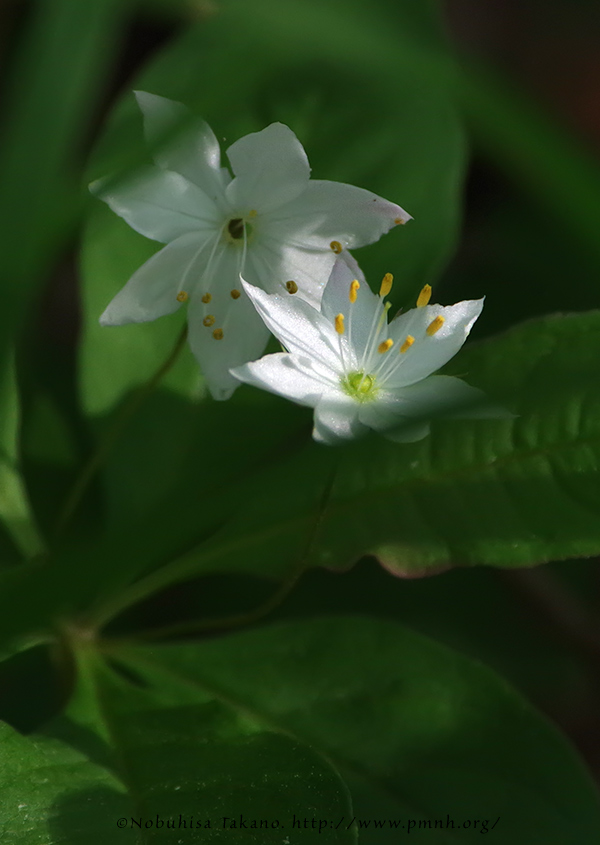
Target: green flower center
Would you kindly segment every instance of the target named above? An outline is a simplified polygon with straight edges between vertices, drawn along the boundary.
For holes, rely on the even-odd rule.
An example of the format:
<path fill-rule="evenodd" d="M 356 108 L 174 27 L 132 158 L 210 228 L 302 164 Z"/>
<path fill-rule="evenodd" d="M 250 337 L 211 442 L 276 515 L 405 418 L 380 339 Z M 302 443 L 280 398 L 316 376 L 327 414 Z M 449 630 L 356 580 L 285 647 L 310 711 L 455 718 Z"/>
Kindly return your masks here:
<path fill-rule="evenodd" d="M 349 374 L 341 380 L 342 389 L 349 395 L 357 401 L 362 402 L 372 401 L 379 390 L 375 387 L 376 379 L 374 375 L 361 372 L 354 372 Z"/>

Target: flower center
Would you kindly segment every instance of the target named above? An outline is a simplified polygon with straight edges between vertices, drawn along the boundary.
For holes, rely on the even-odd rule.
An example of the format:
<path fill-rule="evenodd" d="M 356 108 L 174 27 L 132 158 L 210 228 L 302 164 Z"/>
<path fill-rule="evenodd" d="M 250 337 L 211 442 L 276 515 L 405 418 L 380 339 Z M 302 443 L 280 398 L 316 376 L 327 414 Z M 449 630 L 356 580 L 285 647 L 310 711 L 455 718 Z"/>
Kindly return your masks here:
<path fill-rule="evenodd" d="M 366 402 L 371 401 L 375 398 L 378 391 L 375 385 L 376 381 L 375 375 L 371 374 L 366 374 L 360 370 L 349 374 L 340 380 L 342 388 L 346 393 L 359 402 Z"/>
<path fill-rule="evenodd" d="M 225 227 L 225 240 L 234 245 L 239 246 L 250 241 L 253 233 L 253 227 L 250 223 L 247 218 L 256 216 L 256 212 L 251 212 L 243 217 L 239 217 L 231 218 L 227 223 Z"/>
<path fill-rule="evenodd" d="M 229 233 L 232 238 L 236 240 L 242 239 L 244 234 L 244 222 L 243 218 L 236 218 L 230 220 L 227 227 Z"/>

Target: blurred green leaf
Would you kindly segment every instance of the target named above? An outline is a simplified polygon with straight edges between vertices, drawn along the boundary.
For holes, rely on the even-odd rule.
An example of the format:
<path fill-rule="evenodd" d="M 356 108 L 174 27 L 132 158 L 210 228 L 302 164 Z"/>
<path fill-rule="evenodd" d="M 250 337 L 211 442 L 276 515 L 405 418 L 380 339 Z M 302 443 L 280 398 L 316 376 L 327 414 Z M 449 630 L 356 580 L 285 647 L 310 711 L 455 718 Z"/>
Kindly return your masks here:
<path fill-rule="evenodd" d="M 19 450 L 20 418 L 19 400 L 13 354 L 6 358 L 0 370 L 0 516 L 15 544 L 25 558 L 31 558 L 43 551 L 44 545 L 35 521 L 19 466 L 20 460 Z"/>
<path fill-rule="evenodd" d="M 457 93 L 476 146 L 516 182 L 520 192 L 528 193 L 566 232 L 595 262 L 596 272 L 600 261 L 600 252 L 597 234 L 597 222 L 600 216 L 600 164 L 578 139 L 559 125 L 535 102 L 523 95 L 516 80 L 507 81 L 489 68 L 465 61 L 461 74 L 457 76 L 458 84 Z"/>
<path fill-rule="evenodd" d="M 340 617 L 276 625 L 198 643 L 119 651 L 118 658 L 160 693 L 202 705 L 214 699 L 253 722 L 273 727 L 321 752 L 337 767 L 350 786 L 356 819 L 400 819 L 407 831 L 408 819 L 443 821 L 436 841 L 452 843 L 471 841 L 474 827 L 459 829 L 464 820 L 489 820 L 488 829 L 499 818 L 493 834 L 496 843 L 562 845 L 566 842 L 595 843 L 600 832 L 600 806 L 596 789 L 580 761 L 555 729 L 489 670 L 393 623 L 357 617 Z M 398 842 L 398 830 L 359 830 L 361 843 Z M 426 825 L 409 830 L 416 842 L 429 842 L 432 835 Z M 448 815 L 454 821 L 455 829 L 445 827 Z"/>
<path fill-rule="evenodd" d="M 4 125 L 0 147 L 0 226 L 3 236 L 2 266 L 0 272 L 0 355 L 22 324 L 37 288 L 48 274 L 60 250 L 64 249 L 80 209 L 80 191 L 78 183 L 77 164 L 85 134 L 96 107 L 96 97 L 105 81 L 105 72 L 118 42 L 123 19 L 133 0 L 99 0 L 82 3 L 78 0 L 40 0 L 33 8 L 10 71 L 3 114 Z"/>

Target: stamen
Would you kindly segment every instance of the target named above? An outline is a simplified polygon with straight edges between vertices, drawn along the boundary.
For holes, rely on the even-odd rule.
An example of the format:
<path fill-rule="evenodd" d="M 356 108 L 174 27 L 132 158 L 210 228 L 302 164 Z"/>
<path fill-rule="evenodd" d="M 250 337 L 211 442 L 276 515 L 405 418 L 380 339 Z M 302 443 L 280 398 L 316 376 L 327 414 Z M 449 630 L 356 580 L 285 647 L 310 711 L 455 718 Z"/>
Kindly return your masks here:
<path fill-rule="evenodd" d="M 207 292 L 201 297 L 201 301 L 206 304 L 210 303 L 212 299 L 212 295 L 211 294 Z"/>
<path fill-rule="evenodd" d="M 445 318 L 439 314 L 429 325 L 426 330 L 427 336 L 432 336 L 436 334 L 442 327 L 445 322 Z"/>
<path fill-rule="evenodd" d="M 258 213 L 256 209 L 251 209 L 248 215 L 249 218 L 253 218 L 257 216 Z"/>
<path fill-rule="evenodd" d="M 350 286 L 349 296 L 349 300 L 352 304 L 356 302 L 357 297 L 357 293 L 360 288 L 360 284 L 358 280 L 354 279 Z"/>
<path fill-rule="evenodd" d="M 379 354 L 383 354 L 389 350 L 393 345 L 393 339 L 389 338 L 379 344 L 378 349 Z"/>
<path fill-rule="evenodd" d="M 285 282 L 285 286 L 287 290 L 290 294 L 295 294 L 298 290 L 298 286 L 296 282 L 292 280 Z"/>
<path fill-rule="evenodd" d="M 343 335 L 345 330 L 344 321 L 344 315 L 341 313 L 335 317 L 335 330 L 339 335 Z"/>
<path fill-rule="evenodd" d="M 431 298 L 432 293 L 432 289 L 430 285 L 426 284 L 422 289 L 418 297 L 416 305 L 420 308 L 426 306 L 429 302 Z"/>
<path fill-rule="evenodd" d="M 407 335 L 406 339 L 399 349 L 399 353 L 403 354 L 414 344 L 415 338 L 411 335 Z"/>
<path fill-rule="evenodd" d="M 203 320 L 203 325 L 206 327 L 211 327 L 215 322 L 215 317 L 212 315 L 207 315 Z"/>
<path fill-rule="evenodd" d="M 184 302 L 188 300 L 189 296 L 187 292 L 182 290 L 178 293 L 176 297 L 177 301 L 182 302 Z"/>
<path fill-rule="evenodd" d="M 330 243 L 330 247 L 334 253 L 339 254 L 342 252 L 343 248 L 340 242 L 334 240 Z"/>
<path fill-rule="evenodd" d="M 219 328 L 215 329 L 212 333 L 213 338 L 216 340 L 220 340 L 223 338 L 224 334 L 223 329 Z"/>
<path fill-rule="evenodd" d="M 379 293 L 381 297 L 386 297 L 390 292 L 392 287 L 393 281 L 393 275 L 390 273 L 386 273 L 383 278 L 381 284 Z"/>
<path fill-rule="evenodd" d="M 236 300 L 241 296 L 241 292 L 236 289 L 234 289 L 230 291 L 230 295 L 232 299 Z"/>
<path fill-rule="evenodd" d="M 401 225 L 405 223 L 404 219 L 400 218 L 397 218 L 393 220 L 396 225 Z"/>

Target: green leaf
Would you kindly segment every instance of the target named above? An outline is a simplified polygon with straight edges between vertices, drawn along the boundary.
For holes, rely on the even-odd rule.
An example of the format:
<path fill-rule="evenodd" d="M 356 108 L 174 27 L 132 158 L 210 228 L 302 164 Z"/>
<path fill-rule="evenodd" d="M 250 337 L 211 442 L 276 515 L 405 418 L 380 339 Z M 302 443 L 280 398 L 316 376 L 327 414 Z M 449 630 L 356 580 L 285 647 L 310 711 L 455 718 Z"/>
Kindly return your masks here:
<path fill-rule="evenodd" d="M 20 741 L 20 803 L 30 806 L 40 804 L 37 816 L 22 821 L 23 837 L 9 840 L 11 845 L 34 842 L 50 845 L 88 841 L 85 834 L 96 824 L 96 840 L 104 843 L 165 841 L 177 829 L 187 842 L 238 842 L 242 835 L 251 843 L 281 843 L 292 826 L 294 813 L 311 818 L 351 819 L 352 813 L 346 788 L 329 762 L 305 744 L 290 738 L 229 707 L 209 693 L 201 702 L 197 696 L 181 696 L 173 703 L 165 693 L 144 691 L 101 664 L 96 656 L 88 654 L 82 658 L 80 688 L 70 710 L 70 719 L 59 719 L 45 731 L 54 738 L 42 740 L 41 747 L 55 748 L 58 759 L 82 756 L 57 742 L 67 743 L 82 748 L 97 765 L 87 762 L 66 782 L 51 770 L 43 773 L 53 782 L 54 811 L 48 815 L 45 795 L 38 795 L 34 772 L 40 765 L 31 751 L 38 739 Z M 90 772 L 98 773 L 98 762 L 115 774 L 102 771 L 104 783 L 118 788 L 120 795 L 110 794 L 100 820 L 97 806 L 88 806 L 97 796 L 98 786 L 90 780 Z M 328 825 L 319 838 L 326 843 L 351 843 L 357 840 L 355 832 L 341 827 L 337 830 Z M 298 834 L 294 831 L 296 843 L 313 841 L 314 827 Z M 9 754 L 5 763 L 14 767 L 16 755 Z M 21 832 L 15 819 L 15 831 Z"/>
<path fill-rule="evenodd" d="M 409 818 L 418 823 L 410 832 L 416 842 L 429 842 L 432 834 L 424 824 L 419 831 L 418 821 L 443 821 L 436 841 L 454 843 L 472 841 L 475 819 L 488 820 L 489 829 L 499 817 L 494 833 L 494 842 L 562 845 L 566 842 L 595 843 L 600 833 L 600 806 L 596 789 L 581 763 L 559 733 L 490 670 L 393 623 L 358 617 L 340 617 L 275 625 L 198 643 L 122 650 L 115 656 L 162 694 L 205 704 L 207 700 L 217 700 L 233 711 L 308 744 L 332 761 L 350 786 L 356 819 L 397 819 L 407 827 Z M 398 842 L 398 829 L 392 830 L 361 827 L 358 838 L 365 843 Z M 446 826 L 448 815 L 454 822 L 454 830 Z M 458 827 L 469 819 L 471 827 Z"/>
<path fill-rule="evenodd" d="M 384 8 L 374 15 L 359 3 L 285 0 L 274 9 L 269 0 L 251 3 L 229 0 L 213 15 L 177 38 L 131 86 L 181 100 L 210 122 L 225 148 L 243 133 L 262 128 L 271 121 L 287 121 L 305 145 L 316 177 L 359 184 L 402 204 L 416 221 L 391 233 L 377 245 L 377 276 L 382 266 L 398 274 L 407 296 L 438 275 L 450 255 L 456 236 L 465 152 L 462 132 L 449 91 L 452 63 L 437 40 L 438 18 L 429 8 L 392 14 Z M 148 378 L 174 342 L 183 313 L 147 324 L 111 329 L 98 327 L 98 316 L 136 268 L 159 248 L 128 228 L 113 212 L 103 209 L 93 213 L 84 240 L 82 258 L 84 319 L 80 376 L 84 407 L 91 415 L 108 411 L 129 389 Z M 91 175 L 102 176 L 142 162 L 142 122 L 133 97 L 129 94 L 114 111 L 94 158 Z M 185 394 L 196 390 L 192 373 L 171 374 L 165 384 Z M 372 266 L 374 251 L 367 249 L 362 255 L 367 270 Z"/>
<path fill-rule="evenodd" d="M 107 769 L 92 762 L 82 753 L 57 740 L 45 737 L 24 737 L 0 722 L 0 787 L 2 794 L 2 816 L 0 826 L 2 841 L 8 845 L 71 845 L 84 842 L 94 845 L 107 845 L 127 840 L 122 836 L 118 838 L 113 832 L 117 820 L 129 810 L 121 783 Z M 66 814 L 70 818 L 67 830 L 63 820 Z"/>
<path fill-rule="evenodd" d="M 450 369 L 518 413 L 514 420 L 436 420 L 430 436 L 417 444 L 395 445 L 376 435 L 340 448 L 319 446 L 301 434 L 297 448 L 222 491 L 213 488 L 201 511 L 196 503 L 170 510 L 167 501 L 148 523 L 146 533 L 135 532 L 148 551 L 147 564 L 154 560 L 151 546 L 165 539 L 163 525 L 178 520 L 181 541 L 196 543 L 184 554 L 131 589 L 139 598 L 168 584 L 211 572 L 246 572 L 280 578 L 311 564 L 344 569 L 365 554 L 373 554 L 394 573 L 413 576 L 457 565 L 521 566 L 556 559 L 600 553 L 599 492 L 597 477 L 600 446 L 600 401 L 597 389 L 597 363 L 600 352 L 600 313 L 543 318 L 526 323 L 499 337 L 466 347 L 454 360 Z M 310 410 L 296 412 L 308 422 Z"/>

